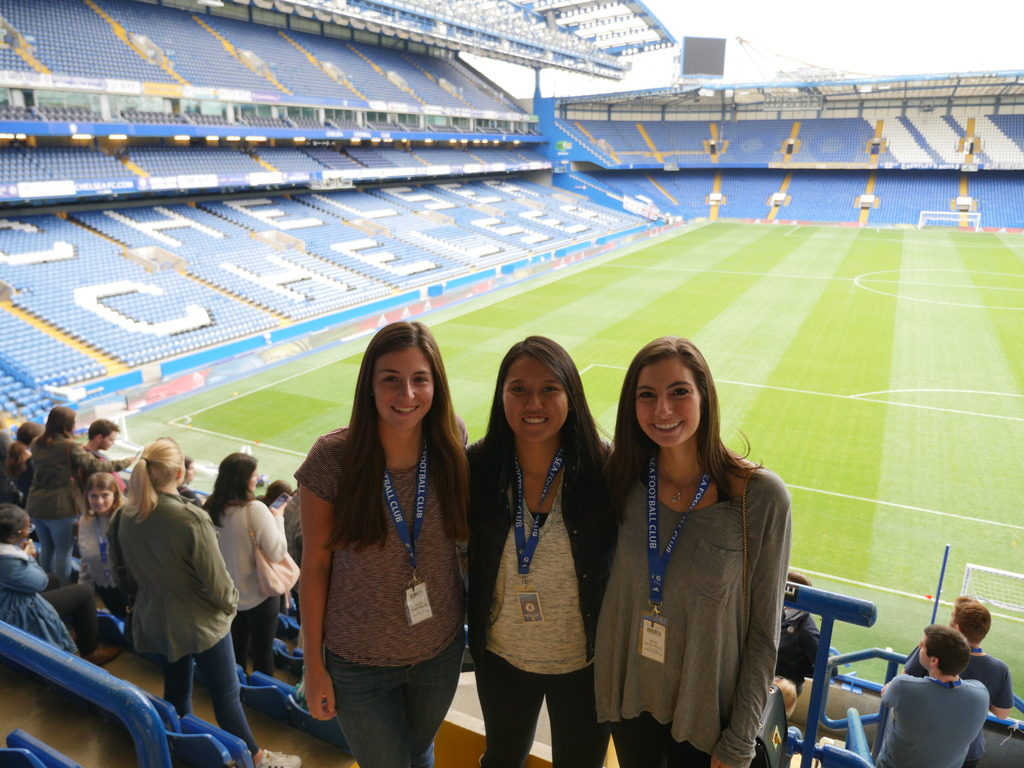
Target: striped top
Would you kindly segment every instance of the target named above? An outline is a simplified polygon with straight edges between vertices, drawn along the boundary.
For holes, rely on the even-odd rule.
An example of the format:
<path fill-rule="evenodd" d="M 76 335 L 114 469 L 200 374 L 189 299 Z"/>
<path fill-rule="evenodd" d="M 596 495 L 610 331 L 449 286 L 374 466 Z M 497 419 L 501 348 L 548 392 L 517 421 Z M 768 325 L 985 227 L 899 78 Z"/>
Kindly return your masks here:
<path fill-rule="evenodd" d="M 383 545 L 368 547 L 358 551 L 348 548 L 334 550 L 324 621 L 324 646 L 343 660 L 374 666 L 403 666 L 429 660 L 449 646 L 462 629 L 464 617 L 464 593 L 455 542 L 446 536 L 441 517 L 441 507 L 433 486 L 428 486 L 426 508 L 416 551 L 418 576 L 426 583 L 433 616 L 410 627 L 405 616 L 405 591 L 412 577 L 408 555 L 389 518 L 387 522 L 388 535 Z M 323 499 L 335 503 L 348 429 L 337 429 L 319 438 L 294 476 L 301 486 Z M 414 514 L 416 467 L 391 473 L 396 495 L 410 525 Z M 308 547 L 324 545 L 306 538 L 303 543 Z M 386 514 L 383 504 L 375 514 Z"/>

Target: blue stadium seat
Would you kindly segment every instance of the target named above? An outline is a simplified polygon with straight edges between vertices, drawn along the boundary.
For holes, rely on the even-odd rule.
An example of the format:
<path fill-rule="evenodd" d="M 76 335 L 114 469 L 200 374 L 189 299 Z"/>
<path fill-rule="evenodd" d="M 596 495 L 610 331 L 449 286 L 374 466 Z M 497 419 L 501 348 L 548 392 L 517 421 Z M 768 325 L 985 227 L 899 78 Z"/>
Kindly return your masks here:
<path fill-rule="evenodd" d="M 7 736 L 6 743 L 9 748 L 21 749 L 30 753 L 46 768 L 81 768 L 80 764 L 64 755 L 36 737 L 21 729 L 16 729 Z"/>

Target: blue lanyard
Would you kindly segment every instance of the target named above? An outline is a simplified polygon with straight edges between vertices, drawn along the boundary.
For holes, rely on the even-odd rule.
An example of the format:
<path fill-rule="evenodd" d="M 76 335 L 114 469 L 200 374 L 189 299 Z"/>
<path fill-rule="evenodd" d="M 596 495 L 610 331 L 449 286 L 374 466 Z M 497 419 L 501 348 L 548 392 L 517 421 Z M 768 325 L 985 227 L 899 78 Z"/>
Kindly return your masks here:
<path fill-rule="evenodd" d="M 108 538 L 103 534 L 98 515 L 95 515 L 94 520 L 101 561 L 105 564 L 108 562 Z"/>
<path fill-rule="evenodd" d="M 537 514 L 535 514 L 529 540 L 525 536 L 525 507 L 522 472 L 517 457 L 512 458 L 516 481 L 516 506 L 514 524 L 518 566 L 518 573 L 523 576 L 527 576 L 539 541 L 539 530 L 545 518 L 539 511 L 549 491 L 550 487 L 563 464 L 563 450 L 560 446 L 549 468 L 542 490 Z"/>
<path fill-rule="evenodd" d="M 386 502 L 396 529 L 397 534 L 408 554 L 411 567 L 415 573 L 417 565 L 415 553 L 415 545 L 420 533 L 424 516 L 428 485 L 428 463 L 426 442 L 425 441 L 417 468 L 415 506 L 415 515 L 413 525 L 413 530 L 411 535 L 395 491 L 389 470 L 385 469 L 383 488 Z"/>
<path fill-rule="evenodd" d="M 659 554 L 660 544 L 658 496 L 658 479 L 656 455 L 652 455 L 649 462 L 647 487 L 648 509 L 648 531 L 647 535 L 648 547 L 649 597 L 653 612 L 658 613 L 663 600 L 663 581 L 668 562 L 687 520 L 689 512 L 693 510 L 703 497 L 709 484 L 709 474 L 703 473 L 699 486 L 692 501 L 676 526 L 663 552 Z"/>
<path fill-rule="evenodd" d="M 934 677 L 929 676 L 925 678 L 934 683 L 943 687 L 952 689 L 961 685 L 963 681 L 959 679 L 952 681 L 941 681 Z"/>

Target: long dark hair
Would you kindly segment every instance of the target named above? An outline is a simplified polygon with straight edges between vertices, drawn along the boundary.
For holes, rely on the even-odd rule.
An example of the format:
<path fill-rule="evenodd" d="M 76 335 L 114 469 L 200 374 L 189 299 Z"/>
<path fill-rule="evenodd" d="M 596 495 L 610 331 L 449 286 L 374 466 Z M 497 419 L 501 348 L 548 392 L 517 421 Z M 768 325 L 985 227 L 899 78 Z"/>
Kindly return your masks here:
<path fill-rule="evenodd" d="M 614 506 L 619 514 L 633 484 L 642 477 L 656 445 L 643 431 L 636 417 L 636 392 L 640 371 L 647 366 L 668 358 L 677 358 L 691 372 L 700 395 L 700 422 L 697 432 L 697 455 L 700 466 L 710 477 L 722 499 L 730 498 L 731 479 L 748 476 L 751 470 L 741 457 L 722 444 L 720 434 L 720 411 L 714 381 L 705 358 L 691 341 L 677 337 L 663 337 L 647 343 L 633 358 L 626 373 L 619 398 L 612 454 L 609 459 L 607 473 Z"/>
<path fill-rule="evenodd" d="M 599 473 L 603 464 L 604 446 L 587 403 L 580 375 L 574 362 L 566 350 L 552 339 L 541 336 L 531 336 L 511 346 L 499 366 L 486 434 L 481 442 L 482 451 L 494 466 L 500 466 L 500 492 L 505 493 L 512 476 L 512 461 L 515 454 L 514 434 L 506 418 L 503 398 L 504 386 L 511 366 L 522 357 L 530 357 L 548 368 L 559 382 L 567 395 L 568 411 L 560 436 L 567 471 L 576 474 Z"/>
<path fill-rule="evenodd" d="M 216 526 L 221 527 L 227 506 L 243 504 L 255 498 L 248 487 L 248 483 L 257 466 L 257 460 L 250 454 L 237 452 L 228 455 L 220 463 L 213 490 L 204 506 Z"/>
<path fill-rule="evenodd" d="M 50 411 L 47 418 L 44 432 L 37 439 L 40 444 L 47 445 L 57 439 L 66 438 L 72 438 L 74 434 L 76 415 L 75 411 L 65 406 L 55 406 Z"/>
<path fill-rule="evenodd" d="M 363 356 L 359 370 L 338 487 L 331 533 L 326 545 L 330 548 L 352 547 L 357 550 L 373 545 L 384 545 L 389 523 L 383 503 L 382 483 L 386 466 L 384 452 L 379 435 L 379 416 L 373 397 L 373 375 L 376 362 L 382 355 L 413 347 L 420 350 L 430 364 L 434 388 L 432 404 L 423 419 L 423 433 L 430 452 L 430 487 L 439 499 L 445 533 L 454 540 L 467 539 L 468 468 L 460 429 L 452 406 L 448 381 L 436 340 L 426 326 L 418 322 L 397 322 L 382 327 L 371 340 Z"/>

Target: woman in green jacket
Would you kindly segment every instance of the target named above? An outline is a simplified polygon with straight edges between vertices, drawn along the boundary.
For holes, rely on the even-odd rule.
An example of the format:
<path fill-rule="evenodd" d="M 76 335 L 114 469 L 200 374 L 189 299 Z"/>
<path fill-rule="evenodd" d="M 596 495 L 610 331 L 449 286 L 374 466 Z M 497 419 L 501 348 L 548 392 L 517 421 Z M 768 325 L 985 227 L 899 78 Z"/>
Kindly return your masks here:
<path fill-rule="evenodd" d="M 182 716 L 191 712 L 192 670 L 194 661 L 207 686 L 219 726 L 246 741 L 256 768 L 301 768 L 300 758 L 258 748 L 241 706 L 230 627 L 236 612 L 238 593 L 218 547 L 216 531 L 208 514 L 176 493 L 185 475 L 183 455 L 177 443 L 169 438 L 160 438 L 145 448 L 131 476 L 128 489 L 129 498 L 112 549 L 134 583 L 134 602 L 130 619 L 135 651 L 159 655 L 164 673 L 164 696 Z"/>
<path fill-rule="evenodd" d="M 96 457 L 74 440 L 75 410 L 62 406 L 56 406 L 49 412 L 44 433 L 34 440 L 30 448 L 34 471 L 26 508 L 36 528 L 40 546 L 39 563 L 44 570 L 57 576 L 62 587 L 71 582 L 71 553 L 74 541 L 74 525 L 77 517 L 85 511 L 85 502 L 79 482 L 80 473 L 105 472 L 113 473 L 126 468 L 134 461 L 134 457 L 113 461 Z"/>

